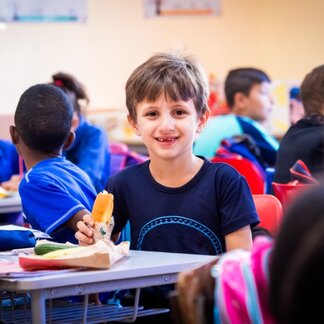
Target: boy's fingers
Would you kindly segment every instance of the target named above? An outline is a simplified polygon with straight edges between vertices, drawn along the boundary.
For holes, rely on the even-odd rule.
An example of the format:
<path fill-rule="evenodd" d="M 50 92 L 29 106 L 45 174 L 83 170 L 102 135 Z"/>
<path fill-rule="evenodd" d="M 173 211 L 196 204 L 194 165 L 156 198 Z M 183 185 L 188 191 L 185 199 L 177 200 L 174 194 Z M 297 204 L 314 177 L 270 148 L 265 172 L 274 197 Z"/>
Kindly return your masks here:
<path fill-rule="evenodd" d="M 79 242 L 80 245 L 89 245 L 94 243 L 94 241 L 92 237 L 89 237 L 85 235 L 79 231 L 75 233 L 75 237 Z"/>
<path fill-rule="evenodd" d="M 92 237 L 93 236 L 93 232 L 89 226 L 84 223 L 86 222 L 80 221 L 77 223 L 77 227 L 79 231 L 80 232 L 84 235 L 88 237 Z"/>
<path fill-rule="evenodd" d="M 94 226 L 94 222 L 90 214 L 85 214 L 83 217 L 84 224 L 85 222 L 87 225 Z"/>

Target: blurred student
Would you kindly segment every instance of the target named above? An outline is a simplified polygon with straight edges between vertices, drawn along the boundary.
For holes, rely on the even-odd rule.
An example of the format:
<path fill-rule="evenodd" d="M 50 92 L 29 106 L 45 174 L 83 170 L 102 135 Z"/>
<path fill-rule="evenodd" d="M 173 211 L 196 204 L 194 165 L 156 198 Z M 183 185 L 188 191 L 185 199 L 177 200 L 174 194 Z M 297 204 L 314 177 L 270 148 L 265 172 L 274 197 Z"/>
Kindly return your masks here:
<path fill-rule="evenodd" d="M 106 187 L 110 172 L 110 154 L 108 141 L 106 133 L 102 128 L 91 124 L 86 120 L 82 112 L 82 107 L 81 102 L 87 105 L 89 101 L 85 88 L 75 77 L 66 73 L 60 72 L 52 76 L 52 84 L 65 92 L 68 96 L 73 104 L 74 112 L 73 116 L 72 129 L 75 133 L 75 140 L 71 146 L 63 151 L 66 158 L 78 166 L 88 174 L 98 193 Z"/>
<path fill-rule="evenodd" d="M 295 86 L 297 87 L 292 87 L 289 92 L 289 114 L 290 124 L 293 125 L 297 123 L 300 119 L 304 117 L 305 113 L 305 111 L 301 100 L 300 87 Z"/>
<path fill-rule="evenodd" d="M 16 176 L 19 178 L 19 157 L 16 150 L 15 146 L 11 142 L 4 140 L 0 140 L 0 182 L 1 186 L 7 190 L 14 190 L 17 185 L 10 185 L 12 178 Z"/>
<path fill-rule="evenodd" d="M 302 160 L 306 165 L 314 177 L 324 172 L 324 64 L 315 68 L 309 73 L 305 77 L 301 85 L 301 98 L 305 112 L 305 116 L 289 128 L 287 132 L 281 140 L 276 162 L 275 167 L 274 181 L 280 183 L 288 183 L 291 179 L 289 170 L 297 160 Z"/>
<path fill-rule="evenodd" d="M 20 173 L 19 162 L 19 157 L 16 150 L 15 146 L 11 142 L 4 140 L 0 140 L 0 187 L 5 190 L 2 194 L 7 196 L 7 191 L 17 191 L 20 182 L 20 178 L 19 171 Z M 19 213 L 10 213 L 0 214 L 0 223 L 4 224 L 8 224 L 23 225 L 24 223 L 22 213 L 18 212 Z"/>
<path fill-rule="evenodd" d="M 217 260 L 192 271 L 182 272 L 178 278 L 177 288 L 179 307 L 182 320 L 185 324 L 204 323 L 277 323 L 282 324 L 315 323 L 322 317 L 322 307 L 324 283 L 323 277 L 324 269 L 324 203 L 323 196 L 324 188 L 323 184 L 313 188 L 295 201 L 285 216 L 277 237 L 274 242 L 268 238 L 258 237 L 251 252 L 239 250 L 226 253 Z"/>
<path fill-rule="evenodd" d="M 120 233 L 129 220 L 131 228 L 131 248 L 137 250 L 217 255 L 236 248 L 252 249 L 251 228 L 259 222 L 248 185 L 245 180 L 238 172 L 228 165 L 212 163 L 204 158 L 193 155 L 192 147 L 195 136 L 202 130 L 208 118 L 209 113 L 207 105 L 208 89 L 206 76 L 199 64 L 192 57 L 161 53 L 153 56 L 137 68 L 128 79 L 126 86 L 126 103 L 129 114 L 128 119 L 136 134 L 141 137 L 148 151 L 150 160 L 125 169 L 110 178 L 108 185 L 108 191 L 114 194 L 114 210 L 115 224 L 114 233 Z M 166 294 L 170 288 L 163 287 L 141 291 L 145 305 L 153 306 L 160 305 L 167 301 Z M 84 222 L 79 222 L 76 236 L 82 244 L 93 244 L 92 234 L 87 225 L 94 226 L 91 218 L 85 217 Z"/>
<path fill-rule="evenodd" d="M 260 150 L 261 156 L 264 162 L 269 166 L 273 166 L 275 162 L 276 154 L 279 145 L 276 139 L 272 137 L 264 126 L 268 120 L 270 114 L 272 110 L 273 103 L 270 91 L 271 81 L 267 74 L 261 70 L 253 68 L 238 68 L 230 71 L 225 80 L 225 95 L 231 114 L 219 116 L 214 116 L 210 118 L 204 130 L 197 138 L 194 145 L 194 154 L 204 156 L 209 159 L 215 156 L 216 151 L 224 138 L 231 137 L 235 135 L 247 134 L 251 136 Z"/>
<path fill-rule="evenodd" d="M 323 318 L 324 264 L 324 201 L 323 196 L 324 188 L 323 184 L 318 186 L 298 198 L 284 219 L 272 253 L 270 265 L 270 292 L 269 299 L 271 311 L 276 322 L 280 324 L 317 323 L 319 318 Z"/>
<path fill-rule="evenodd" d="M 10 126 L 10 132 L 12 140 L 25 163 L 27 171 L 19 186 L 19 193 L 21 198 L 23 211 L 27 222 L 34 228 L 50 234 L 56 242 L 64 242 L 68 241 L 77 243 L 74 234 L 76 230 L 76 223 L 92 210 L 92 206 L 96 197 L 96 191 L 88 175 L 73 163 L 69 161 L 62 155 L 63 149 L 68 147 L 73 142 L 74 134 L 71 130 L 73 114 L 72 103 L 63 91 L 51 85 L 38 84 L 29 88 L 21 96 L 16 109 L 14 118 L 15 126 Z"/>

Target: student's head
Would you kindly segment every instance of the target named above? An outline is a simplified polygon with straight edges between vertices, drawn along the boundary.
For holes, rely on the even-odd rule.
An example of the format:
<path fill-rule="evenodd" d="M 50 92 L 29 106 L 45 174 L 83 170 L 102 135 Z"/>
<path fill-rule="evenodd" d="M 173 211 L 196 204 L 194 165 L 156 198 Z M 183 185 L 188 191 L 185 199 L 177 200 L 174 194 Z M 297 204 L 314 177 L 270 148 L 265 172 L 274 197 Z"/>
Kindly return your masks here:
<path fill-rule="evenodd" d="M 324 202 L 323 196 L 324 186 L 320 185 L 300 196 L 290 208 L 285 216 L 275 244 L 270 265 L 270 306 L 273 314 L 278 323 L 292 324 L 293 323 L 315 323 L 317 318 L 322 318 L 323 309 L 324 273 Z"/>
<path fill-rule="evenodd" d="M 80 102 L 83 101 L 87 104 L 89 103 L 89 99 L 84 85 L 79 82 L 75 77 L 68 73 L 58 72 L 52 76 L 52 80 L 51 84 L 58 87 L 66 93 L 72 102 L 74 110 L 79 116 L 82 111 L 82 106 Z"/>
<path fill-rule="evenodd" d="M 315 68 L 309 73 L 306 76 L 302 82 L 301 87 L 301 97 L 305 111 L 306 115 L 314 114 L 319 114 L 324 115 L 324 64 Z"/>
<path fill-rule="evenodd" d="M 63 147 L 71 133 L 71 127 L 73 112 L 73 108 L 71 102 L 64 92 L 56 87 L 51 85 L 41 84 L 37 84 L 27 89 L 21 96 L 16 109 L 14 117 L 15 127 L 11 126 L 10 131 L 14 143 L 17 144 L 19 137 L 27 147 L 33 150 L 47 154 L 59 152 Z"/>
<path fill-rule="evenodd" d="M 136 121 L 137 116 L 136 111 L 137 104 L 143 101 L 154 102 L 162 95 L 171 100 L 176 101 L 180 100 L 187 101 L 191 99 L 193 101 L 198 117 L 204 114 L 208 109 L 207 101 L 209 92 L 207 78 L 205 73 L 200 65 L 193 57 L 172 54 L 160 53 L 153 56 L 137 68 L 135 70 L 128 79 L 126 86 L 126 103 L 131 121 Z"/>
<path fill-rule="evenodd" d="M 230 71 L 226 77 L 224 87 L 226 99 L 230 110 L 237 115 L 247 116 L 254 120 L 261 122 L 266 121 L 272 109 L 273 104 L 270 92 L 270 85 L 271 81 L 268 75 L 261 70 L 254 68 L 238 68 Z"/>
<path fill-rule="evenodd" d="M 296 123 L 302 118 L 304 117 L 305 113 L 303 105 L 301 101 L 300 87 L 296 86 L 290 89 L 289 94 L 289 110 L 290 124 L 292 125 Z"/>

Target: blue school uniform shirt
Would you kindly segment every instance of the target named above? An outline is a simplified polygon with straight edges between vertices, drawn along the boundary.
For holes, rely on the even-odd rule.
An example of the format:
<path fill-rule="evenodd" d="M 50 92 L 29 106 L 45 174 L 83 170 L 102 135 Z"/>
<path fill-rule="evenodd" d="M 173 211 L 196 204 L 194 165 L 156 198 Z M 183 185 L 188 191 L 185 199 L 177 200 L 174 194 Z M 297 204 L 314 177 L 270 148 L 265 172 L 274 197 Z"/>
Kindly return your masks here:
<path fill-rule="evenodd" d="M 272 166 L 275 164 L 276 154 L 279 147 L 278 141 L 259 123 L 246 116 L 237 116 L 233 114 L 221 116 L 216 116 L 209 119 L 203 132 L 197 138 L 194 145 L 194 154 L 204 156 L 209 159 L 213 158 L 223 139 L 229 137 L 236 135 L 248 134 L 253 138 L 260 151 L 263 160 L 267 165 Z"/>
<path fill-rule="evenodd" d="M 19 158 L 15 147 L 12 143 L 8 141 L 0 140 L 0 182 L 2 182 L 6 181 L 10 179 L 12 175 L 19 174 Z"/>
<path fill-rule="evenodd" d="M 205 159 L 203 165 L 197 174 L 186 184 L 178 188 L 172 188 L 166 187 L 156 182 L 149 171 L 149 161 L 125 169 L 110 178 L 108 185 L 108 191 L 114 194 L 114 213 L 115 222 L 114 233 L 120 232 L 129 219 L 131 230 L 131 249 L 155 251 L 216 255 L 225 252 L 225 235 L 237 230 L 247 225 L 255 226 L 259 221 L 254 205 L 250 190 L 245 180 L 235 169 L 224 163 L 212 163 Z"/>
<path fill-rule="evenodd" d="M 76 137 L 71 146 L 64 153 L 65 157 L 79 167 L 88 174 L 94 185 L 98 193 L 104 189 L 105 189 L 110 173 L 110 154 L 108 140 L 106 133 L 103 129 L 94 125 L 90 124 L 81 116 L 79 125 L 75 132 Z"/>
<path fill-rule="evenodd" d="M 79 211 L 85 209 L 91 212 L 96 195 L 95 189 L 88 175 L 75 165 L 63 157 L 58 157 L 45 160 L 38 163 L 26 173 L 19 187 L 19 192 L 21 199 L 23 212 L 26 217 L 26 221 L 35 229 L 48 233 L 57 242 L 64 242 L 69 241 L 77 244 L 73 230 L 65 225 L 70 218 Z"/>

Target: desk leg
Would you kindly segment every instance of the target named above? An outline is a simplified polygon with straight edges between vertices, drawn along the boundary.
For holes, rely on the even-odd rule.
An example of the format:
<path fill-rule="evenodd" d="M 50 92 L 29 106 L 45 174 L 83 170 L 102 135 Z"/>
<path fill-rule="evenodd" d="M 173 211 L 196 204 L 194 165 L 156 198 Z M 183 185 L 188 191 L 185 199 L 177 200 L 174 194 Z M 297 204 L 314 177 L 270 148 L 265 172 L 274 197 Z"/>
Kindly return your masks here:
<path fill-rule="evenodd" d="M 41 290 L 36 290 L 35 291 L 31 291 L 31 302 L 32 322 L 34 324 L 41 324 L 46 323 L 46 318 L 45 299 Z"/>

